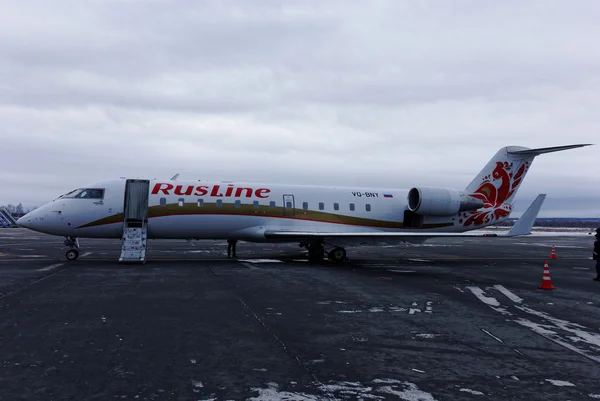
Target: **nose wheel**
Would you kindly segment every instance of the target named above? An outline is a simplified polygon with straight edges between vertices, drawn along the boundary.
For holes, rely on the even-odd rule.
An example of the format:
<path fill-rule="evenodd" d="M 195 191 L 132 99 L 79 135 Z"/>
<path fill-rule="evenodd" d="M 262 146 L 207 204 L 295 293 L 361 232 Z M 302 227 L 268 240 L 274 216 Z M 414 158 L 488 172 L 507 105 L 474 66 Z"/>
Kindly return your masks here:
<path fill-rule="evenodd" d="M 74 237 L 67 237 L 65 241 L 64 242 L 65 246 L 67 246 L 71 248 L 72 249 L 68 250 L 65 255 L 68 261 L 76 260 L 79 256 L 80 252 L 78 239 Z"/>

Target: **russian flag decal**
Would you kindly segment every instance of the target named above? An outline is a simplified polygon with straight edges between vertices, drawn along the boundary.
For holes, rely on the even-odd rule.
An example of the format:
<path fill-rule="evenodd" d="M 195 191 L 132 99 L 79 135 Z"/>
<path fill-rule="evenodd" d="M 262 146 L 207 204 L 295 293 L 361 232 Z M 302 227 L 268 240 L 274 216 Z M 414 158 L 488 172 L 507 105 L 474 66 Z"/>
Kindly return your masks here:
<path fill-rule="evenodd" d="M 391 194 L 383 194 L 384 198 L 393 198 L 393 195 Z"/>

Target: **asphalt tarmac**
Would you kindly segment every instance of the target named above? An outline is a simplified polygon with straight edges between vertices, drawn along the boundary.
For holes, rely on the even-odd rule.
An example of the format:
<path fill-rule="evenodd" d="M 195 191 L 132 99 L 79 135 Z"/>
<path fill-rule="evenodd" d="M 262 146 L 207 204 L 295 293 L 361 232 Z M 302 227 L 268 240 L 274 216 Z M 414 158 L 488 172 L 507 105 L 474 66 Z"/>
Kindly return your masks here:
<path fill-rule="evenodd" d="M 420 246 L 347 248 L 350 260 L 344 264 L 310 264 L 299 246 L 238 243 L 238 259 L 227 259 L 225 241 L 201 241 L 193 246 L 183 241 L 149 241 L 148 262 L 144 265 L 118 265 L 119 241 L 81 239 L 82 255 L 76 262 L 65 261 L 63 239 L 20 229 L 0 229 L 0 400 L 542 400 L 600 400 L 600 283 L 591 280 L 595 275 L 592 254 L 593 236 L 449 239 L 437 239 Z M 549 262 L 554 290 L 540 290 L 544 260 Z M 556 245 L 557 260 L 549 259 L 552 245 Z"/>

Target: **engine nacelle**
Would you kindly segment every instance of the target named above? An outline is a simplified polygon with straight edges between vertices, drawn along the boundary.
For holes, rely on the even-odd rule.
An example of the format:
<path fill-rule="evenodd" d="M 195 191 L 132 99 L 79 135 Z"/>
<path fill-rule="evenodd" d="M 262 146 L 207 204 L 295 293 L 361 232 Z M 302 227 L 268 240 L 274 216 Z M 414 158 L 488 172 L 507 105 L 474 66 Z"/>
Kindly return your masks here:
<path fill-rule="evenodd" d="M 408 206 L 410 211 L 423 215 L 440 216 L 451 216 L 463 211 L 479 209 L 483 206 L 483 201 L 472 197 L 465 193 L 448 188 L 436 187 L 415 187 L 410 190 L 408 196 Z"/>

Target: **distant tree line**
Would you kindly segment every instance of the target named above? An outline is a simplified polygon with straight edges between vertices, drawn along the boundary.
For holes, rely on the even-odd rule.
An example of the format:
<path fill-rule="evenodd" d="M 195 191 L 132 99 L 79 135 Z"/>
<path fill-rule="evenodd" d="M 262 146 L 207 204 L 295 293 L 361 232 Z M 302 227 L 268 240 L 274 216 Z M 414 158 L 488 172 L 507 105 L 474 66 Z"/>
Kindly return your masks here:
<path fill-rule="evenodd" d="M 4 209 L 8 211 L 13 217 L 18 218 L 30 212 L 36 208 L 29 208 L 27 209 L 23 207 L 22 202 L 17 205 L 10 204 L 6 205 L 0 205 L 0 209 Z"/>
<path fill-rule="evenodd" d="M 537 218 L 534 224 L 534 227 L 551 227 L 574 228 L 579 228 L 594 229 L 600 227 L 600 218 Z M 509 219 L 505 221 L 494 225 L 496 226 L 512 226 L 517 219 Z"/>

